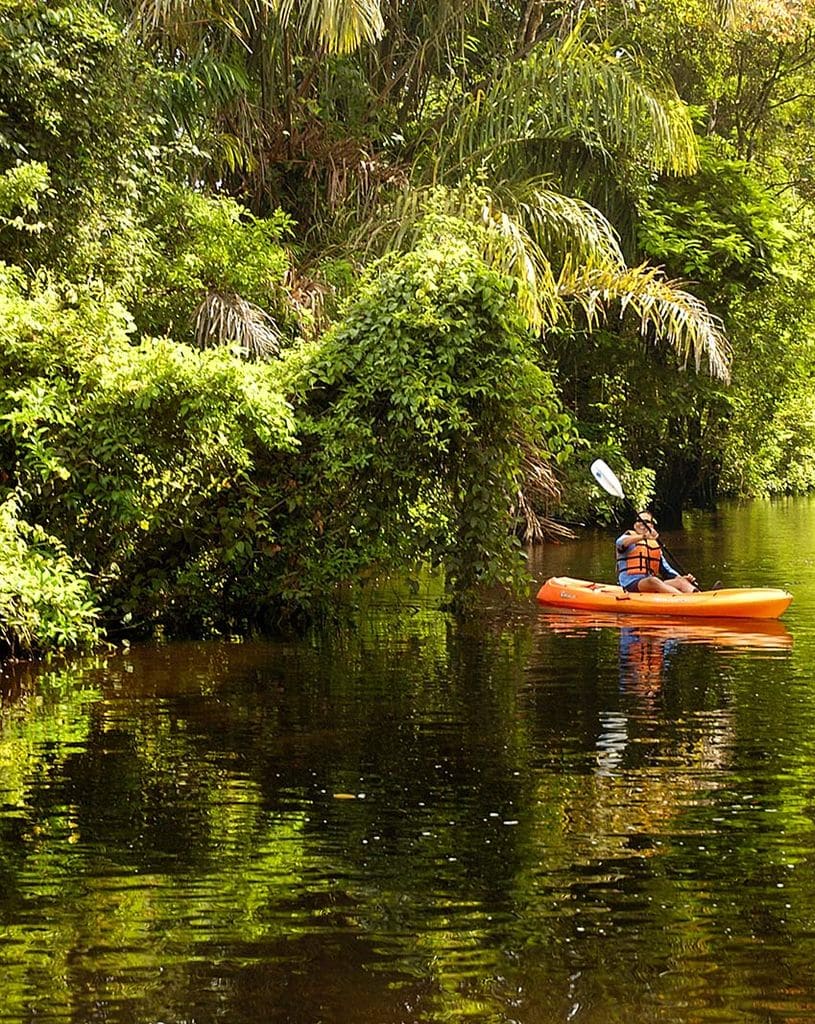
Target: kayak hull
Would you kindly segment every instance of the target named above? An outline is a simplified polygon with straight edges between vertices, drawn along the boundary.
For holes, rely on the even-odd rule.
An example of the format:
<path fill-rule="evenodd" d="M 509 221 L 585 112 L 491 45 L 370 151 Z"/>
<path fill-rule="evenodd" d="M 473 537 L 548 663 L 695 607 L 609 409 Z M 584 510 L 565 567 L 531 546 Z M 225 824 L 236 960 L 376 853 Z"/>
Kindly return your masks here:
<path fill-rule="evenodd" d="M 792 595 L 783 590 L 774 588 L 737 588 L 696 592 L 688 594 L 630 593 L 615 585 L 598 583 L 567 577 L 552 577 L 544 582 L 537 595 L 537 602 L 552 607 L 617 614 L 699 618 L 734 618 L 777 619 L 785 612 L 792 600 Z"/>

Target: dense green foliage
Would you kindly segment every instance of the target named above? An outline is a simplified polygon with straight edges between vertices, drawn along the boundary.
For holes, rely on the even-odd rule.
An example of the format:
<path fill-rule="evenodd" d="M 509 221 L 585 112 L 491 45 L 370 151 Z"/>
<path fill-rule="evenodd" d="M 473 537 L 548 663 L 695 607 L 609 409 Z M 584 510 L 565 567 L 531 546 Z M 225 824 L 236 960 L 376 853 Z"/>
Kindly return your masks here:
<path fill-rule="evenodd" d="M 5 483 L 36 522 L 45 522 L 94 581 L 109 628 L 128 631 L 160 623 L 176 631 L 233 630 L 272 623 L 286 604 L 314 608 L 338 583 L 381 566 L 442 565 L 454 587 L 463 594 L 476 582 L 499 583 L 517 579 L 520 561 L 512 535 L 512 508 L 521 480 L 521 444 L 565 444 L 569 429 L 548 376 L 535 362 L 533 341 L 517 308 L 513 283 L 485 265 L 467 228 L 456 238 L 456 221 L 436 225 L 416 251 L 374 266 L 340 325 L 323 339 L 273 362 L 246 363 L 226 347 L 203 352 L 166 339 L 134 341 L 131 321 L 118 302 L 89 293 L 66 296 L 45 281 L 27 287 L 7 273 L 1 294 L 3 331 L 3 389 L 0 395 L 0 444 L 8 470 Z"/>
<path fill-rule="evenodd" d="M 60 541 L 19 518 L 19 508 L 14 498 L 7 498 L 0 508 L 0 651 L 13 653 L 39 650 L 89 647 L 99 642 L 98 612 L 89 580 L 77 569 Z"/>
<path fill-rule="evenodd" d="M 2 296 L 5 331 L 3 338 L 2 447 L 9 472 L 6 480 L 37 521 L 43 521 L 82 562 L 104 599 L 107 616 L 124 621 L 151 619 L 160 608 L 170 621 L 211 617 L 226 584 L 224 566 L 244 566 L 250 551 L 273 543 L 261 519 L 248 520 L 259 487 L 251 475 L 264 460 L 271 461 L 294 446 L 291 412 L 281 393 L 279 368 L 272 364 L 246 365 L 224 348 L 204 353 L 162 340 L 131 344 L 125 311 L 114 302 L 76 295 L 70 305 L 53 287 L 42 286 L 22 295 L 15 281 L 7 281 Z"/>
<path fill-rule="evenodd" d="M 110 629 L 231 630 L 272 623 L 296 609 L 309 609 L 358 576 L 427 562 L 440 567 L 459 604 L 481 583 L 518 583 L 523 564 L 515 536 L 545 537 L 562 488 L 567 509 L 603 519 L 612 512 L 604 498 L 586 489 L 584 461 L 599 453 L 613 461 L 644 501 L 651 493 L 667 515 L 725 493 L 780 493 L 809 488 L 815 480 L 815 412 L 812 401 L 809 139 L 813 53 L 809 10 L 741 0 L 725 15 L 713 3 L 660 0 L 631 20 L 622 4 L 588 5 L 577 21 L 569 8 L 491 4 L 299 5 L 0 0 L 0 321 L 2 494 L 12 533 L 74 580 L 90 579 L 100 624 Z M 54 640 L 8 626 L 11 646 L 50 646 Z M 77 583 L 75 612 L 85 621 L 84 584 Z"/>
<path fill-rule="evenodd" d="M 303 424 L 303 473 L 319 487 L 318 521 L 311 537 L 301 536 L 302 505 L 291 523 L 301 556 L 313 547 L 312 566 L 322 565 L 324 587 L 371 562 L 371 555 L 379 552 L 382 562 L 408 564 L 421 558 L 446 567 L 451 582 L 464 591 L 477 582 L 497 583 L 515 578 L 521 565 L 511 541 L 512 505 L 521 482 L 523 443 L 560 450 L 568 441 L 570 420 L 562 412 L 549 376 L 536 364 L 533 340 L 522 319 L 511 282 L 483 264 L 469 232 L 449 218 L 430 223 L 422 241 L 408 256 L 387 258 L 372 268 L 340 322 L 306 363 L 304 384 L 310 397 Z"/>
<path fill-rule="evenodd" d="M 156 73 L 132 39 L 93 1 L 46 3 L 35 0 L 1 0 L 0 11 L 0 170 L 15 169 L 30 162 L 47 166 L 51 186 L 40 193 L 39 216 L 42 228 L 36 235 L 3 233 L 4 258 L 27 265 L 45 265 L 81 282 L 89 275 L 117 282 L 136 272 L 142 243 L 142 213 L 161 171 L 155 146 L 159 121 L 151 99 Z"/>
<path fill-rule="evenodd" d="M 280 242 L 291 226 L 288 218 L 280 212 L 263 220 L 257 219 L 231 198 L 208 198 L 187 189 L 164 187 L 154 209 L 148 231 L 149 249 L 144 255 L 142 279 L 133 304 L 138 328 L 147 333 L 168 335 L 177 341 L 192 343 L 198 335 L 204 345 L 222 340 L 209 308 L 215 300 L 226 311 L 238 301 L 257 311 L 260 325 L 266 323 L 273 351 L 278 348 L 284 328 L 295 329 L 281 292 L 290 257 Z M 252 332 L 237 337 L 234 331 L 227 336 L 252 348 Z M 263 312 L 271 308 L 275 316 Z"/>

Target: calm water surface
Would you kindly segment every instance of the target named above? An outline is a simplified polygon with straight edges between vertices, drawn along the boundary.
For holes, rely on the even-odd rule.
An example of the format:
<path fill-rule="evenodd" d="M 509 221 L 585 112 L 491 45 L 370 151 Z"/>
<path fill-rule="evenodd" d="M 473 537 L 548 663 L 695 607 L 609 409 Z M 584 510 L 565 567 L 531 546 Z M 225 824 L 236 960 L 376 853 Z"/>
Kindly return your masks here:
<path fill-rule="evenodd" d="M 531 601 L 491 609 L 464 627 L 419 602 L 370 609 L 340 635 L 303 642 L 174 644 L 50 667 L 7 667 L 0 679 L 0 1024 L 39 1022 L 166 1024 L 389 1024 L 460 1021 L 530 1024 L 644 1022 L 799 1022 L 815 1017 L 815 500 L 736 506 L 689 520 L 687 532 L 667 538 L 675 555 L 704 581 L 788 587 L 796 600 L 780 625 L 619 621 L 545 612 Z M 608 579 L 614 557 L 608 535 L 594 534 L 534 554 L 535 580 L 557 573 Z"/>

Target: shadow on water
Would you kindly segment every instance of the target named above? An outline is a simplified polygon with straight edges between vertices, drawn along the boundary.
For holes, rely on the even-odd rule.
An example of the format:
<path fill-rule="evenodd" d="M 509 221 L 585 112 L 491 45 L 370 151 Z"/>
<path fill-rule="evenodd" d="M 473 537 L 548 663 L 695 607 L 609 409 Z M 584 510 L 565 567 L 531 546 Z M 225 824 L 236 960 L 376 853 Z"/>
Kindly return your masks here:
<path fill-rule="evenodd" d="M 815 578 L 800 538 L 787 563 L 766 571 L 780 578 L 797 574 L 796 603 L 782 623 L 634 621 L 545 612 L 530 601 L 495 609 L 463 625 L 415 598 L 361 609 L 352 629 L 294 642 L 172 644 L 41 668 L 7 667 L 0 681 L 0 1022 L 267 1022 L 367 1024 L 430 1021 L 522 1022 L 791 1021 L 815 1016 L 815 784 L 815 698 L 812 632 L 805 615 Z M 535 574 L 599 575 L 609 556 L 608 538 L 598 536 L 536 554 Z M 751 509 L 727 520 L 752 551 L 767 520 Z M 719 525 L 696 524 L 696 550 L 712 550 Z M 732 583 L 745 571 L 728 555 Z"/>

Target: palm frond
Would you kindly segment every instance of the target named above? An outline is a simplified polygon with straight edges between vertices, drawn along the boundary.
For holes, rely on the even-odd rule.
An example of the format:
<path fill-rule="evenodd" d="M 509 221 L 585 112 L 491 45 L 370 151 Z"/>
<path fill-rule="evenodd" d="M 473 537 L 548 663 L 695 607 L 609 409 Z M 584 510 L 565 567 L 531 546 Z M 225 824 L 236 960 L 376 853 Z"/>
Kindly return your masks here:
<path fill-rule="evenodd" d="M 216 114 L 230 105 L 237 103 L 250 89 L 250 84 L 244 67 L 223 57 L 216 58 L 207 54 L 200 54 L 167 72 L 161 78 L 161 100 L 174 131 L 183 128 L 195 136 L 198 125 L 211 114 Z"/>
<path fill-rule="evenodd" d="M 573 259 L 579 262 L 598 260 L 622 265 L 624 260 L 614 227 L 599 210 L 583 200 L 556 190 L 545 179 L 530 179 L 520 184 L 508 182 L 491 185 L 493 199 L 524 223 L 536 242 L 549 253 L 554 263 L 557 253 L 570 253 Z"/>
<path fill-rule="evenodd" d="M 284 283 L 289 300 L 294 310 L 301 314 L 300 327 L 303 334 L 307 335 L 311 332 L 318 334 L 326 329 L 329 322 L 326 306 L 332 295 L 332 289 L 326 282 L 307 274 L 301 269 L 290 268 L 285 274 Z"/>
<path fill-rule="evenodd" d="M 652 70 L 647 75 L 630 55 L 583 41 L 577 29 L 564 40 L 552 39 L 538 46 L 525 59 L 513 62 L 463 102 L 450 104 L 448 112 L 434 128 L 435 146 L 433 162 L 428 170 L 435 180 L 445 180 L 487 162 L 499 169 L 512 151 L 522 149 L 535 140 L 561 139 L 573 134 L 596 153 L 634 152 L 645 158 L 652 170 L 670 173 L 690 173 L 697 167 L 696 144 L 688 111 L 668 79 L 659 79 Z"/>
<path fill-rule="evenodd" d="M 284 27 L 294 27 L 295 22 L 307 33 L 316 37 L 320 44 L 330 53 L 343 54 L 351 53 L 364 43 L 374 43 L 382 36 L 384 25 L 380 0 L 306 0 L 273 0 L 272 5 L 277 11 Z"/>
<path fill-rule="evenodd" d="M 237 344 L 252 358 L 262 360 L 277 354 L 280 347 L 280 332 L 273 318 L 258 306 L 233 293 L 209 292 L 200 304 L 195 315 L 195 342 L 202 349 L 233 343 Z"/>
<path fill-rule="evenodd" d="M 731 26 L 736 17 L 738 6 L 738 0 L 713 0 L 713 6 L 721 26 L 726 28 Z"/>
<path fill-rule="evenodd" d="M 581 200 L 564 196 L 536 181 L 518 190 L 505 183 L 494 195 L 481 186 L 463 185 L 458 189 L 405 187 L 370 219 L 363 219 L 345 240 L 355 252 L 371 255 L 412 247 L 427 228 L 429 216 L 442 213 L 480 227 L 484 259 L 517 281 L 519 304 L 531 327 L 544 332 L 565 317 L 570 302 L 580 305 L 591 328 L 606 316 L 608 307 L 617 302 L 623 314 L 630 310 L 638 316 L 643 334 L 651 329 L 677 353 L 684 367 L 692 360 L 698 369 L 704 361 L 713 377 L 728 379 L 730 352 L 721 321 L 698 298 L 665 278 L 660 269 L 646 265 L 627 268 L 613 228 L 600 212 Z"/>
<path fill-rule="evenodd" d="M 397 96 L 405 110 L 417 111 L 421 106 L 429 89 L 436 83 L 449 77 L 450 69 L 463 76 L 473 55 L 473 41 L 487 20 L 490 9 L 490 0 L 412 0 L 408 5 L 401 0 L 382 0 L 385 26 L 379 45 L 368 53 L 368 72 L 371 80 L 381 92 L 381 97 Z"/>
<path fill-rule="evenodd" d="M 405 187 L 394 196 L 387 207 L 375 210 L 369 217 L 360 219 L 351 238 L 352 247 L 361 253 L 380 254 L 390 250 L 410 248 L 424 231 L 428 213 L 442 213 L 481 227 L 485 259 L 518 282 L 520 304 L 531 325 L 542 330 L 558 320 L 565 311 L 555 277 L 568 252 L 577 263 L 609 264 L 624 267 L 624 261 L 612 227 L 599 211 L 579 199 L 562 195 L 538 179 L 519 186 L 504 182 L 493 191 L 470 183 L 452 189 Z"/>
<path fill-rule="evenodd" d="M 516 496 L 513 511 L 520 524 L 519 534 L 524 543 L 533 544 L 551 540 L 573 539 L 575 535 L 571 529 L 553 520 L 548 511 L 560 501 L 561 489 L 553 469 L 550 454 L 540 451 L 519 440 L 522 463 L 522 482 Z"/>
<path fill-rule="evenodd" d="M 698 371 L 705 360 L 712 376 L 725 380 L 729 378 L 730 351 L 721 320 L 709 311 L 702 301 L 673 282 L 665 278 L 660 269 L 644 264 L 634 268 L 611 266 L 578 266 L 567 260 L 558 282 L 558 292 L 564 298 L 573 298 L 582 309 L 590 326 L 595 326 L 606 314 L 607 307 L 614 302 L 620 303 L 621 317 L 630 309 L 639 319 L 640 330 L 644 335 L 652 328 L 658 338 L 666 340 L 678 355 L 684 368 L 693 360 Z"/>
<path fill-rule="evenodd" d="M 130 23 L 139 36 L 148 42 L 159 40 L 168 51 L 174 53 L 178 51 L 188 54 L 197 53 L 206 39 L 211 37 L 214 30 L 222 29 L 245 45 L 249 24 L 245 18 L 248 13 L 251 19 L 252 5 L 247 7 L 231 0 L 135 0 L 130 6 Z"/>
<path fill-rule="evenodd" d="M 517 281 L 519 305 L 530 324 L 539 329 L 556 321 L 563 312 L 563 306 L 559 296 L 551 261 L 520 219 L 499 207 L 490 197 L 483 199 L 481 220 L 485 230 L 484 254 L 488 262 L 496 266 L 504 273 Z"/>

